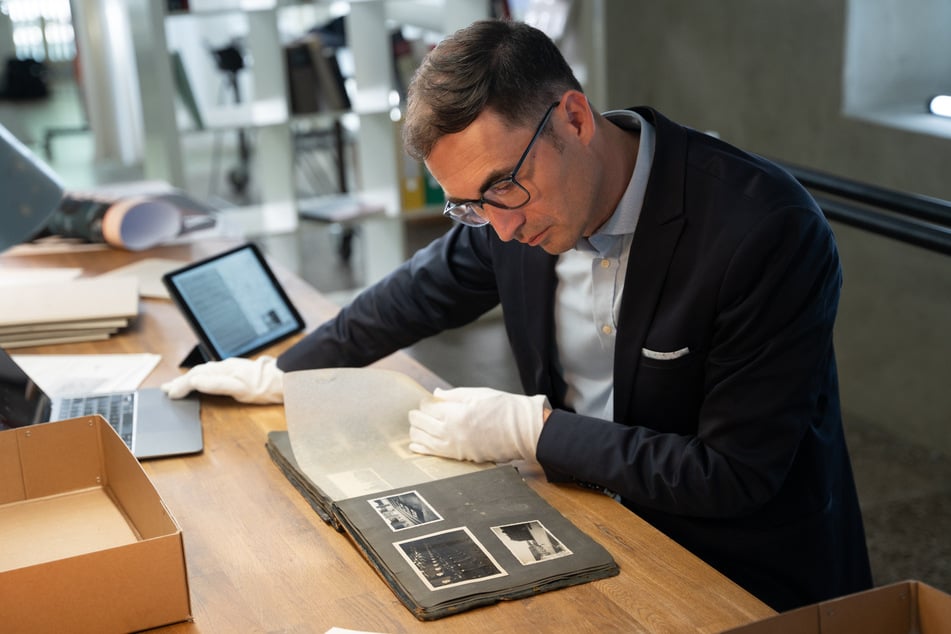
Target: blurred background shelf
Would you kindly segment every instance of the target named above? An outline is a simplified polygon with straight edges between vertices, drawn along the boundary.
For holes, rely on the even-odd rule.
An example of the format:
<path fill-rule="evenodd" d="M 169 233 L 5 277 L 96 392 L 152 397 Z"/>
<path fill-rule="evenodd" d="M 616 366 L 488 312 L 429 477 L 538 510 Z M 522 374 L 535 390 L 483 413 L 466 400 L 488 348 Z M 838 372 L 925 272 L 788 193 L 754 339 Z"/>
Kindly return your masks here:
<path fill-rule="evenodd" d="M 477 19 L 489 17 L 489 4 L 483 0 L 440 0 L 436 1 L 364 0 L 345 2 L 296 2 L 284 0 L 188 0 L 188 10 L 171 11 L 155 0 L 129 0 L 129 7 L 145 135 L 144 177 L 162 179 L 187 189 L 191 152 L 188 137 L 202 131 L 235 137 L 226 142 L 237 145 L 238 165 L 210 174 L 210 193 L 231 201 L 236 211 L 227 211 L 246 231 L 294 231 L 298 222 L 300 198 L 370 190 L 386 214 L 397 216 L 419 205 L 401 196 L 399 184 L 408 170 L 398 137 L 402 80 L 396 73 L 393 38 L 404 25 L 433 43 L 445 34 Z M 346 106 L 306 113 L 294 112 L 294 75 L 289 73 L 287 47 L 316 32 L 325 40 L 339 37 L 342 41 L 325 42 L 342 77 Z M 333 189 L 315 192 L 315 180 L 302 173 L 309 163 L 312 170 L 321 160 L 301 155 L 307 152 L 329 151 L 336 165 L 331 168 Z M 154 51 L 168 51 L 181 62 L 176 79 L 176 67 Z M 330 132 L 334 142 L 321 145 L 318 140 Z M 255 220 L 254 213 L 266 213 L 269 217 Z M 412 167 L 417 173 L 422 184 L 421 165 Z M 221 60 L 229 52 L 230 67 Z"/>

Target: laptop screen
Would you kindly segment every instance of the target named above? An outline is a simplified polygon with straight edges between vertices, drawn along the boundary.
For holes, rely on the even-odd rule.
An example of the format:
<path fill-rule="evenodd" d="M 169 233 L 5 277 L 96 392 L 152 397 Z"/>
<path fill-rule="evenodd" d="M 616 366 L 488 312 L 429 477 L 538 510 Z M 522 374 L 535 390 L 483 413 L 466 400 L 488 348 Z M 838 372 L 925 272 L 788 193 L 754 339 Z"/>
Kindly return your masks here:
<path fill-rule="evenodd" d="M 49 418 L 51 403 L 48 397 L 15 362 L 6 351 L 0 348 L 0 431 L 46 422 Z"/>

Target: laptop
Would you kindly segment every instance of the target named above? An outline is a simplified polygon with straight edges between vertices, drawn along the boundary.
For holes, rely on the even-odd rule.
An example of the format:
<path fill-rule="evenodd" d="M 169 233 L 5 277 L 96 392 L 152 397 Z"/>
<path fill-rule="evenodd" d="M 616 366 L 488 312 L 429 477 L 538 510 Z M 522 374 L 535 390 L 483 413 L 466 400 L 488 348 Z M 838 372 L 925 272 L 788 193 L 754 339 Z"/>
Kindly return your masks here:
<path fill-rule="evenodd" d="M 199 401 L 195 398 L 171 400 L 159 388 L 141 388 L 134 391 L 50 397 L 36 384 L 5 350 L 0 347 L 0 431 L 13 428 L 100 413 L 118 433 L 138 460 L 196 453 L 203 451 L 203 442 Z"/>

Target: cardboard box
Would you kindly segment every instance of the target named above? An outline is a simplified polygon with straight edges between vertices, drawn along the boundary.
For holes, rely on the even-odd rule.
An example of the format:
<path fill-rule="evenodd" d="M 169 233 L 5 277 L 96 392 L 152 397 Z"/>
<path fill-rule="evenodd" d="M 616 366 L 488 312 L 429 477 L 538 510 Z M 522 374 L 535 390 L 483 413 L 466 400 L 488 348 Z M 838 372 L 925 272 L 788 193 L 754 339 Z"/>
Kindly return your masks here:
<path fill-rule="evenodd" d="M 3 632 L 131 632 L 191 619 L 191 610 L 181 530 L 165 506 L 149 478 L 117 433 L 98 415 L 4 431 L 0 432 L 0 585 Z"/>
<path fill-rule="evenodd" d="M 951 634 L 951 596 L 919 581 L 904 581 L 793 610 L 744 626 L 728 630 L 725 634 L 900 634 Z"/>

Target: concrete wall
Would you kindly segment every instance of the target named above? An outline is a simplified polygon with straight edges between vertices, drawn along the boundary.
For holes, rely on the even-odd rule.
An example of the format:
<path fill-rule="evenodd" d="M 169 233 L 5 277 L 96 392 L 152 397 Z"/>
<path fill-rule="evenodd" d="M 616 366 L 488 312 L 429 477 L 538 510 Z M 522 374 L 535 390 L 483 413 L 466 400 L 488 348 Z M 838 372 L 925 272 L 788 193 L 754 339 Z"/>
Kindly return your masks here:
<path fill-rule="evenodd" d="M 606 104 L 595 104 L 602 109 L 640 104 L 655 106 L 673 119 L 699 129 L 717 131 L 724 140 L 771 157 L 890 188 L 951 199 L 951 139 L 906 132 L 846 116 L 842 112 L 848 0 L 737 0 L 656 2 L 644 0 L 605 0 L 603 24 L 607 83 Z M 924 444 L 951 452 L 951 259 L 844 226 L 835 225 L 845 271 L 845 284 L 836 333 L 844 411 L 848 420 L 868 422 L 909 433 Z M 861 34 L 874 43 L 876 34 Z"/>
<path fill-rule="evenodd" d="M 842 114 L 844 54 L 846 44 L 847 0 L 772 0 L 767 3 L 744 0 L 653 2 L 641 0 L 607 0 L 605 14 L 609 106 L 651 104 L 675 119 L 699 129 L 718 131 L 723 139 L 764 154 L 886 187 L 951 199 L 951 142 L 947 139 L 893 130 L 880 125 L 863 122 Z"/>

